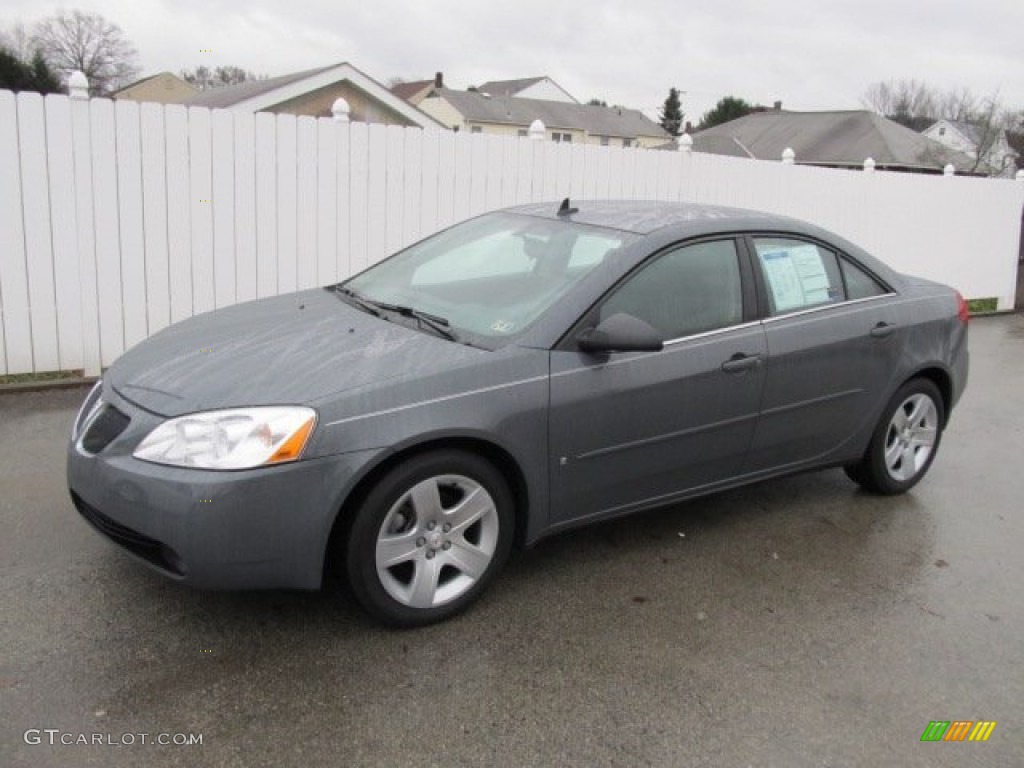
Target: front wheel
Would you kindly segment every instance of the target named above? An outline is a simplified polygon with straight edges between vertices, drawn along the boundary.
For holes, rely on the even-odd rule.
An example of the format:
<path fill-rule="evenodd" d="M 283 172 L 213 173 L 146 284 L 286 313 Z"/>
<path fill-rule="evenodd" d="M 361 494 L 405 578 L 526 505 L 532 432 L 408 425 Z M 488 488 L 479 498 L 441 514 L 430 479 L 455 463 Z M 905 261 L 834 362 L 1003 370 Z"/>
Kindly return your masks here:
<path fill-rule="evenodd" d="M 514 522 L 513 499 L 503 476 L 493 465 L 478 456 L 460 451 L 439 451 L 419 455 L 393 469 L 372 489 L 357 512 L 347 544 L 347 569 L 353 592 L 366 609 L 378 619 L 394 626 L 418 626 L 451 617 L 477 598 L 502 567 L 511 549 Z"/>
<path fill-rule="evenodd" d="M 934 459 L 940 443 L 945 415 L 941 394 L 935 384 L 925 379 L 913 379 L 902 386 L 891 399 L 876 428 L 864 457 L 857 463 L 845 468 L 849 477 L 869 491 L 886 495 L 903 493 L 913 487 L 925 475 Z"/>

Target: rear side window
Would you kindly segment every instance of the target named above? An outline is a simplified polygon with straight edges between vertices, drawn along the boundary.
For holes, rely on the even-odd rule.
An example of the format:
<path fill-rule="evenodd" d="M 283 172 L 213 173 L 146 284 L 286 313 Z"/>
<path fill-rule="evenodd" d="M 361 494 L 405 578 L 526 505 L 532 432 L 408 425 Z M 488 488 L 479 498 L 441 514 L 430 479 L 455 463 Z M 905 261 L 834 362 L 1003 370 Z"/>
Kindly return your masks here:
<path fill-rule="evenodd" d="M 785 238 L 754 238 L 755 249 L 767 291 L 771 315 L 778 315 L 843 301 L 845 297 L 842 277 L 836 254 L 809 242 Z"/>
<path fill-rule="evenodd" d="M 873 277 L 858 266 L 844 258 L 840 258 L 840 264 L 846 287 L 847 297 L 850 300 L 863 299 L 888 293 L 887 289 L 883 286 Z"/>

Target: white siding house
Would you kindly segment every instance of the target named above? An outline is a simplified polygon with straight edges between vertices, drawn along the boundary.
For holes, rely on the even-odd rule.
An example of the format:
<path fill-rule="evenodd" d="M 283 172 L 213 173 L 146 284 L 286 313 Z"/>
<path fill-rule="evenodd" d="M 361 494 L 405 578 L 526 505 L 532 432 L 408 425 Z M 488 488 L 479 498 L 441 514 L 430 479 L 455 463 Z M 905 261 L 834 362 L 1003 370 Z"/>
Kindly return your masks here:
<path fill-rule="evenodd" d="M 964 153 L 974 160 L 978 159 L 978 149 L 982 150 L 981 163 L 990 169 L 990 175 L 1009 178 L 1015 174 L 1017 154 L 1009 144 L 1005 130 L 999 130 L 995 137 L 985 137 L 984 128 L 978 124 L 941 119 L 921 133 L 926 136 L 954 150 Z"/>

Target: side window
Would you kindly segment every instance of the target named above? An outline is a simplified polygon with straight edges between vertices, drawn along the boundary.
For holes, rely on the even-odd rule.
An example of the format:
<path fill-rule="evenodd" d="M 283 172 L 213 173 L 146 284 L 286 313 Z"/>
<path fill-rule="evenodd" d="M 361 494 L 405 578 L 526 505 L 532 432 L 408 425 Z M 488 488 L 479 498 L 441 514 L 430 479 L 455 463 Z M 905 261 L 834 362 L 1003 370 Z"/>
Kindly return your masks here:
<path fill-rule="evenodd" d="M 845 297 L 838 259 L 834 253 L 811 243 L 793 239 L 779 238 L 754 238 L 755 249 L 765 282 L 772 316 L 843 301 Z"/>
<path fill-rule="evenodd" d="M 630 278 L 607 299 L 600 311 L 601 320 L 620 312 L 630 314 L 647 322 L 661 333 L 666 340 L 682 337 L 732 325 L 742 322 L 742 287 L 736 246 L 734 240 L 723 240 L 680 247 L 661 256 Z"/>
<path fill-rule="evenodd" d="M 862 299 L 885 294 L 889 292 L 874 278 L 858 266 L 844 258 L 840 258 L 841 269 L 846 286 L 848 300 Z"/>

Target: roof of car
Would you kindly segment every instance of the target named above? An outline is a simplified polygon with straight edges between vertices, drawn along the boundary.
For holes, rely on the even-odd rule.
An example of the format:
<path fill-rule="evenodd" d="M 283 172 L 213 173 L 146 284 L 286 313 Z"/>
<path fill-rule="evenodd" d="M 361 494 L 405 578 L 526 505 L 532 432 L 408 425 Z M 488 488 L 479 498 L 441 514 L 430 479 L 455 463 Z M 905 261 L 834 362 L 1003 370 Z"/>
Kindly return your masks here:
<path fill-rule="evenodd" d="M 647 234 L 666 227 L 685 225 L 703 225 L 702 229 L 710 222 L 721 224 L 721 229 L 806 229 L 807 225 L 797 220 L 769 213 L 730 207 L 673 202 L 643 201 L 589 200 L 585 201 L 570 201 L 570 205 L 578 210 L 567 217 L 573 222 L 622 230 L 640 234 Z M 524 204 L 507 210 L 517 213 L 553 219 L 558 218 L 559 202 Z"/>
<path fill-rule="evenodd" d="M 578 209 L 563 218 L 576 223 L 620 230 L 644 236 L 663 230 L 673 239 L 707 236 L 729 232 L 767 232 L 788 233 L 819 239 L 854 257 L 891 286 L 903 285 L 903 277 L 889 266 L 842 236 L 805 221 L 773 213 L 730 207 L 678 202 L 612 200 L 570 200 L 569 207 Z M 513 213 L 551 219 L 563 219 L 557 214 L 562 202 L 547 202 L 522 205 L 504 210 Z"/>

